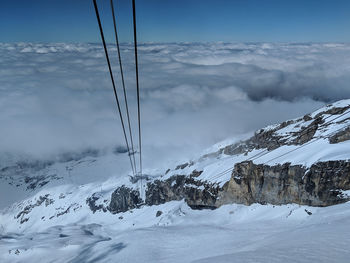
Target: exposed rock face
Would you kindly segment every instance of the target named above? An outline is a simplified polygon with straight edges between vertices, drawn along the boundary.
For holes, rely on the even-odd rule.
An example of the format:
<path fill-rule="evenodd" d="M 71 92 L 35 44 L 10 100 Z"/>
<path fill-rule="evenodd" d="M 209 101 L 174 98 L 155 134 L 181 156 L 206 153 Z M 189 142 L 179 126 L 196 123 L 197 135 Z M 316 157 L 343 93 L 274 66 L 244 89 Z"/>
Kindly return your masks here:
<path fill-rule="evenodd" d="M 187 177 L 183 175 L 175 175 L 164 181 L 158 180 L 147 184 L 146 197 L 145 203 L 148 205 L 155 205 L 162 204 L 169 201 L 176 200 L 180 200 L 184 199 L 190 207 L 198 209 L 205 208 L 216 208 L 215 204 L 220 190 L 220 187 L 214 184 L 210 184 L 200 181 L 195 180 L 193 177 Z"/>
<path fill-rule="evenodd" d="M 345 129 L 341 131 L 340 131 L 331 137 L 329 138 L 329 142 L 332 144 L 338 143 L 348 140 L 350 140 L 350 127 L 349 127 Z"/>
<path fill-rule="evenodd" d="M 200 180 L 201 171 L 191 171 L 191 165 L 200 170 L 194 161 L 178 165 L 169 176 L 170 168 L 165 173 L 167 179 L 154 180 L 147 183 L 144 205 L 158 205 L 174 200 L 185 200 L 189 206 L 195 209 L 208 208 L 216 208 L 224 204 L 235 203 L 246 204 L 259 203 L 264 204 L 268 203 L 277 205 L 292 203 L 314 206 L 329 206 L 350 200 L 350 196 L 343 195 L 341 191 L 350 189 L 350 161 L 338 160 L 340 161 L 328 161 L 316 163 L 308 168 L 298 165 L 292 165 L 288 163 L 271 166 L 262 164 L 255 164 L 251 161 L 236 163 L 230 180 L 222 186 L 209 182 Z M 341 143 L 350 139 L 350 117 L 344 114 L 349 114 L 350 104 L 338 104 L 340 107 L 330 105 L 312 114 L 305 115 L 301 118 L 287 121 L 277 125 L 272 125 L 258 131 L 249 139 L 222 148 L 216 151 L 203 155 L 198 161 L 202 161 L 208 158 L 220 158 L 221 154 L 230 155 L 245 155 L 254 150 L 265 149 L 259 153 L 269 152 L 286 145 L 304 145 L 315 140 L 328 138 L 331 144 Z M 112 212 L 125 211 L 141 205 L 142 203 L 137 191 L 125 187 L 117 189 L 113 194 L 109 208 Z"/>
<path fill-rule="evenodd" d="M 296 203 L 304 205 L 317 206 L 328 206 L 348 201 L 350 198 L 341 195 L 341 190 L 345 190 L 350 189 L 350 162 L 342 161 L 330 161 L 326 162 L 320 162 L 313 165 L 307 170 L 303 167 L 299 165 L 291 165 L 288 163 L 281 165 L 271 166 L 254 164 L 251 162 L 245 162 L 236 164 L 231 180 L 224 186 L 223 192 L 220 193 L 220 203 L 240 203 L 249 205 L 253 203 L 260 203 L 281 204 Z"/>
<path fill-rule="evenodd" d="M 201 172 L 194 171 L 190 177 L 183 175 L 172 176 L 166 180 L 156 180 L 147 184 L 145 205 L 158 205 L 171 201 L 184 199 L 191 208 L 196 209 L 200 209 L 205 208 L 214 209 L 224 204 L 236 203 L 249 205 L 253 203 L 257 203 L 264 204 L 268 203 L 278 205 L 292 203 L 314 206 L 327 206 L 345 202 L 350 200 L 350 197 L 342 195 L 342 190 L 346 190 L 350 189 L 350 162 L 346 161 L 330 161 L 317 163 L 306 169 L 300 165 L 291 165 L 288 163 L 281 165 L 272 166 L 256 164 L 250 161 L 236 164 L 231 179 L 222 187 L 216 184 L 211 184 L 194 179 Z M 138 191 L 122 186 L 117 189 L 112 195 L 111 202 L 108 209 L 113 213 L 123 212 L 138 207 L 143 204 Z"/>
<path fill-rule="evenodd" d="M 107 207 L 103 204 L 98 204 L 96 203 L 100 198 L 97 193 L 94 193 L 94 194 L 86 199 L 86 203 L 87 203 L 90 209 L 94 214 L 96 211 L 100 211 L 107 212 Z"/>
<path fill-rule="evenodd" d="M 254 149 L 262 149 L 273 150 L 283 145 L 301 145 L 313 139 L 316 132 L 319 128 L 324 128 L 331 124 L 330 120 L 326 120 L 327 116 L 331 115 L 342 114 L 350 109 L 350 105 L 345 107 L 334 107 L 328 110 L 323 111 L 317 114 L 313 117 L 306 115 L 301 118 L 287 121 L 268 129 L 262 129 L 255 133 L 250 139 L 236 143 L 232 145 L 229 145 L 219 150 L 218 153 L 224 153 L 228 155 L 234 155 L 246 153 Z M 343 133 L 341 132 L 332 139 L 331 143 L 336 143 L 350 139 L 350 129 L 346 129 Z M 281 135 L 279 132 L 288 126 L 293 126 L 298 129 L 287 134 Z"/>
<path fill-rule="evenodd" d="M 319 117 L 315 117 L 312 122 L 308 125 L 304 127 L 301 128 L 301 131 L 297 132 L 295 132 L 295 138 L 290 142 L 286 144 L 288 145 L 301 145 L 305 143 L 310 141 L 314 136 L 317 130 L 324 122 L 323 118 Z M 307 116 L 304 116 L 303 120 L 305 120 L 305 117 Z M 311 118 L 310 122 L 312 120 Z"/>
<path fill-rule="evenodd" d="M 147 205 L 157 205 L 172 201 L 185 199 L 185 200 L 189 206 L 195 209 L 209 208 L 211 209 L 216 208 L 215 204 L 220 190 L 221 188 L 215 184 L 208 184 L 204 182 L 195 180 L 195 179 L 201 172 L 194 170 L 190 177 L 183 175 L 172 176 L 166 180 L 156 180 L 147 184 L 145 203 Z M 123 186 L 118 188 L 112 195 L 110 204 L 108 208 L 112 213 L 124 212 L 131 209 L 138 207 L 143 204 L 138 191 L 133 189 Z"/>
<path fill-rule="evenodd" d="M 30 218 L 25 216 L 30 213 L 34 208 L 39 206 L 43 204 L 44 203 L 46 207 L 54 203 L 54 200 L 49 198 L 49 194 L 45 194 L 47 195 L 41 196 L 35 201 L 37 202 L 28 205 L 23 208 L 20 213 L 17 214 L 16 219 L 20 219 L 20 224 L 22 224 L 28 221 L 29 219 Z"/>
<path fill-rule="evenodd" d="M 158 205 L 173 200 L 180 200 L 184 198 L 184 187 L 186 175 L 177 175 L 177 176 L 173 176 L 168 179 L 164 181 L 159 180 L 155 180 L 155 181 L 147 184 L 146 197 L 145 203 L 148 205 Z"/>
<path fill-rule="evenodd" d="M 162 215 L 164 213 L 161 211 L 159 209 L 156 213 L 156 217 L 158 217 Z"/>
<path fill-rule="evenodd" d="M 112 213 L 115 213 L 124 212 L 134 208 L 139 207 L 142 203 L 143 202 L 138 191 L 127 187 L 123 185 L 115 190 L 112 194 L 111 201 L 108 208 Z"/>
<path fill-rule="evenodd" d="M 303 118 L 296 120 L 292 120 L 284 122 L 272 129 L 268 130 L 262 129 L 255 133 L 253 137 L 245 141 L 230 145 L 229 145 L 219 151 L 229 155 L 235 155 L 239 154 L 246 153 L 254 149 L 266 149 L 270 151 L 278 148 L 283 145 L 301 145 L 311 140 L 314 136 L 319 126 L 323 124 L 324 120 L 320 117 L 312 119 L 309 115 L 305 115 Z M 310 121 L 313 120 L 309 125 L 300 127 L 300 131 L 291 133 L 287 136 L 282 136 L 277 134 L 276 132 L 288 126 L 288 125 L 295 124 L 302 121 Z"/>

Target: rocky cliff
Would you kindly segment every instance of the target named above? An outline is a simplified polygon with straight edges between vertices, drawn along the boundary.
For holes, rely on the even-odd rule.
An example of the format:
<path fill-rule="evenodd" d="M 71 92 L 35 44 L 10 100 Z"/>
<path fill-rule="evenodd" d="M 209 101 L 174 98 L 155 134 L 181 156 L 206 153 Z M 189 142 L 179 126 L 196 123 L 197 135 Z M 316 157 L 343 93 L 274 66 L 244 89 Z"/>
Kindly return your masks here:
<path fill-rule="evenodd" d="M 126 211 L 141 208 L 159 209 L 151 206 L 160 205 L 175 200 L 183 200 L 193 209 L 215 209 L 223 205 L 235 203 L 249 205 L 254 203 L 279 205 L 293 203 L 312 206 L 329 206 L 350 201 L 350 100 L 341 101 L 299 118 L 263 128 L 244 140 L 223 142 L 212 147 L 195 159 L 168 167 L 164 172 L 158 170 L 138 176 L 128 178 L 125 174 L 110 179 L 103 183 L 97 182 L 76 186 L 70 184 L 42 189 L 32 197 L 11 206 L 2 218 L 3 223 L 15 220 L 18 227 L 40 224 L 53 225 L 63 221 L 75 223 L 75 218 L 100 217 L 102 212 L 108 219 L 115 220 L 113 214 L 122 213 L 116 217 L 122 220 L 127 215 Z M 10 174 L 14 171 L 33 171 L 35 176 L 46 175 L 63 175 L 62 171 L 66 171 L 69 179 L 74 171 L 81 176 L 100 176 L 100 171 L 108 169 L 115 174 L 115 166 L 105 166 L 115 161 L 115 154 L 98 156 L 93 152 L 88 152 L 88 156 L 68 158 L 66 162 L 52 164 L 48 163 L 18 164 L 0 169 L 2 173 Z M 154 215 L 160 215 L 163 211 L 155 211 Z"/>
<path fill-rule="evenodd" d="M 293 165 L 286 163 L 281 165 L 271 166 L 261 164 L 257 165 L 250 161 L 236 164 L 231 180 L 224 186 L 223 190 L 220 194 L 221 199 L 221 203 L 241 203 L 249 205 L 253 203 L 259 203 L 263 204 L 267 203 L 280 205 L 281 204 L 295 203 L 304 205 L 315 206 L 327 206 L 349 201 L 350 197 L 341 193 L 344 191 L 350 189 L 350 162 L 344 161 L 332 161 L 315 163 L 308 169 L 299 165 Z"/>
<path fill-rule="evenodd" d="M 259 164 L 259 165 L 249 161 L 236 164 L 230 180 L 221 187 L 219 185 L 195 180 L 195 179 L 181 175 L 173 176 L 166 180 L 157 180 L 147 184 L 146 197 L 144 204 L 138 196 L 138 192 L 123 186 L 119 188 L 113 193 L 109 208 L 112 213 L 123 212 L 139 206 L 143 204 L 150 205 L 158 205 L 171 201 L 184 199 L 191 208 L 196 209 L 201 209 L 205 208 L 214 209 L 224 204 L 236 203 L 249 205 L 254 203 L 279 205 L 291 203 L 313 206 L 328 206 L 346 202 L 350 200 L 350 196 L 342 193 L 350 188 L 350 162 L 346 161 L 336 161 L 320 162 L 313 165 L 308 169 L 299 165 L 293 165 L 286 163 L 281 165 L 271 166 Z"/>
<path fill-rule="evenodd" d="M 328 206 L 349 201 L 350 197 L 344 192 L 350 189 L 350 159 L 343 156 L 350 156 L 350 148 L 346 144 L 350 139 L 350 107 L 349 103 L 340 102 L 299 118 L 267 127 L 258 131 L 249 139 L 225 146 L 216 151 L 204 155 L 196 161 L 178 165 L 173 170 L 169 169 L 160 178 L 148 181 L 146 187 L 143 201 L 133 188 L 118 187 L 112 195 L 108 208 L 111 212 L 115 213 L 144 205 L 158 205 L 169 201 L 184 199 L 191 208 L 196 209 L 208 208 L 213 209 L 225 204 L 236 203 L 249 205 L 255 203 L 264 204 L 268 203 L 278 205 L 292 203 L 314 206 Z M 210 159 L 217 159 L 218 165 L 225 158 L 233 158 L 229 178 L 224 181 L 214 181 L 215 176 L 210 178 L 204 176 L 207 168 L 197 164 Z M 318 155 L 317 161 L 313 161 L 312 157 Z M 267 160 L 263 159 L 265 155 L 270 156 Z M 287 156 L 282 159 L 278 160 L 281 156 Z M 303 162 L 303 155 L 307 161 Z"/>

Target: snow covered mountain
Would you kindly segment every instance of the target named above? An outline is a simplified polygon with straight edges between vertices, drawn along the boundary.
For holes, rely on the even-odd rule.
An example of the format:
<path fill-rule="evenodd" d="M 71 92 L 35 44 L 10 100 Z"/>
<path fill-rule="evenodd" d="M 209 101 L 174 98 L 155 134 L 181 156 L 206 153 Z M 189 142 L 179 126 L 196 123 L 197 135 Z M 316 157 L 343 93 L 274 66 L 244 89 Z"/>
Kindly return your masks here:
<path fill-rule="evenodd" d="M 78 154 L 67 154 L 55 160 L 43 161 L 28 160 L 19 162 L 11 160 L 2 163 L 0 170 L 0 191 L 15 191 L 19 193 L 10 200 L 2 193 L 0 220 L 0 262 L 109 262 L 113 261 L 130 262 L 277 262 L 283 260 L 302 262 L 331 262 L 345 262 L 350 254 L 347 248 L 350 237 L 346 234 L 350 220 L 349 204 L 350 194 L 350 100 L 342 100 L 299 118 L 263 128 L 244 140 L 233 143 L 228 141 L 215 145 L 197 158 L 162 171 L 147 170 L 142 178 L 128 176 L 124 167 L 119 167 L 115 159 L 124 160 L 127 153 L 121 148 L 103 151 L 91 150 Z"/>

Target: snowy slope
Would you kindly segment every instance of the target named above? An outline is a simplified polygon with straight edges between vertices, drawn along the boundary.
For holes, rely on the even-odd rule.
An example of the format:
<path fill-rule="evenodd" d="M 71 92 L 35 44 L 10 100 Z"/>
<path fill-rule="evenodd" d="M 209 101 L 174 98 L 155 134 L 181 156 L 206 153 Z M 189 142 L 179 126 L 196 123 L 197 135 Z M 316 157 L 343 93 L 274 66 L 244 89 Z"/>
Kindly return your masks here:
<path fill-rule="evenodd" d="M 121 149 L 118 151 L 103 151 L 91 150 L 80 153 L 68 153 L 55 159 L 43 160 L 38 160 L 16 156 L 11 158 L 12 159 L 0 162 L 0 209 L 5 207 L 15 202 L 20 201 L 31 196 L 44 189 L 56 186 L 67 185 L 65 184 L 77 186 L 93 182 L 97 183 L 101 183 L 113 177 L 127 176 L 129 169 L 128 158 L 126 153 Z M 16 191 L 16 195 L 12 194 Z"/>
<path fill-rule="evenodd" d="M 1 235 L 0 244 L 0 262 L 159 262 L 315 262 L 347 262 L 350 255 L 348 247 L 350 240 L 348 233 L 348 226 L 350 222 L 350 203 L 324 208 L 312 208 L 294 205 L 278 206 L 264 205 L 253 205 L 248 207 L 241 205 L 226 205 L 214 211 L 206 210 L 191 210 L 184 202 L 180 201 L 157 206 L 147 207 L 113 216 L 103 213 L 81 220 L 79 224 L 71 224 L 57 225 L 43 229 L 37 227 L 23 233 L 15 233 L 11 232 Z M 163 212 L 162 216 L 156 217 L 157 210 Z"/>
<path fill-rule="evenodd" d="M 253 144 L 239 154 L 230 154 L 225 151 L 228 147 L 235 148 L 251 143 L 248 139 L 232 144 L 232 140 L 227 140 L 212 147 L 198 158 L 163 172 L 145 170 L 150 180 L 159 179 L 163 180 L 177 174 L 191 174 L 194 170 L 203 171 L 196 180 L 212 182 L 222 185 L 230 179 L 234 164 L 247 160 L 251 160 L 256 163 L 274 164 L 288 162 L 309 166 L 317 161 L 336 160 L 345 160 L 350 159 L 350 140 L 330 145 L 328 138 L 337 131 L 342 130 L 350 125 L 350 100 L 344 100 L 323 108 L 311 114 L 311 118 L 316 116 L 325 120 L 317 128 L 312 137 L 306 142 L 300 145 L 289 144 L 298 134 L 307 132 L 311 120 L 297 119 L 285 122 L 289 125 L 272 125 L 257 132 L 272 131 L 273 140 L 278 140 L 285 143 L 272 150 L 257 147 L 258 144 Z M 43 168 L 39 168 L 35 171 L 22 169 L 28 177 L 37 178 L 44 174 L 48 175 L 53 174 L 54 178 L 48 178 L 47 183 L 34 189 L 27 189 L 31 182 L 22 184 L 27 188 L 14 186 L 23 180 L 18 174 L 13 180 L 20 179 L 13 182 L 11 191 L 16 190 L 19 194 L 17 198 L 22 198 L 23 192 L 31 198 L 14 204 L 6 209 L 1 222 L 6 222 L 5 217 L 11 221 L 28 206 L 33 206 L 45 196 L 54 202 L 46 207 L 44 202 L 29 209 L 29 217 L 36 215 L 37 219 L 28 221 L 23 225 L 19 223 L 26 218 L 27 213 L 15 219 L 21 228 L 26 228 L 33 224 L 29 221 L 34 221 L 38 224 L 51 226 L 61 221 L 56 222 L 57 215 L 69 208 L 70 212 L 74 208 L 74 214 L 79 214 L 75 222 L 79 222 L 81 217 L 90 216 L 91 212 L 86 202 L 87 198 L 94 195 L 100 199 L 96 202 L 104 202 L 104 206 L 108 205 L 112 193 L 117 186 L 125 185 L 135 189 L 140 189 L 140 181 L 134 185 L 130 180 L 127 171 L 127 167 L 118 167 L 116 163 L 128 164 L 126 154 L 120 153 L 105 152 L 101 154 L 87 154 L 66 162 L 53 162 Z M 334 108 L 343 109 L 340 114 L 324 114 Z M 2 189 L 8 189 L 8 180 L 0 180 Z M 64 221 L 69 219 L 64 216 L 59 216 Z M 143 180 L 143 190 L 147 183 Z M 4 196 L 2 203 L 6 201 Z"/>
<path fill-rule="evenodd" d="M 182 174 L 189 174 L 194 170 L 204 170 L 198 179 L 221 184 L 225 183 L 230 179 L 234 164 L 251 159 L 254 163 L 271 165 L 282 164 L 288 162 L 292 164 L 299 164 L 308 167 L 317 162 L 332 160 L 346 160 L 350 159 L 350 139 L 340 143 L 332 144 L 329 142 L 329 138 L 338 132 L 342 131 L 350 126 L 350 100 L 342 100 L 318 110 L 308 115 L 311 119 L 300 118 L 284 122 L 288 125 L 277 124 L 266 127 L 256 133 L 272 131 L 272 140 L 279 141 L 280 145 L 274 149 L 271 150 L 265 147 L 257 147 L 254 145 L 246 150 L 239 154 L 225 154 L 225 146 L 230 148 L 229 144 L 225 145 L 224 143 L 218 144 L 221 149 L 210 148 L 215 151 L 210 153 L 206 152 L 201 158 L 188 163 L 189 165 L 180 170 Z M 309 141 L 300 144 L 292 143 L 301 135 L 305 135 L 314 128 L 309 126 L 314 121 L 317 116 L 321 123 Z M 233 148 L 238 148 L 243 145 L 244 146 L 250 143 L 249 140 L 244 140 L 239 143 L 233 144 Z M 337 108 L 342 109 L 339 114 L 328 114 L 327 112 Z M 167 177 L 178 173 L 180 169 L 173 169 L 167 173 Z"/>
<path fill-rule="evenodd" d="M 193 211 L 182 201 L 174 201 L 158 206 L 146 206 L 123 213 L 112 214 L 105 209 L 111 200 L 111 194 L 118 186 L 125 185 L 136 190 L 140 189 L 140 181 L 133 183 L 129 179 L 126 167 L 116 167 L 116 158 L 127 161 L 126 153 L 114 153 L 109 151 L 98 154 L 87 154 L 74 159 L 55 161 L 42 166 L 20 166 L 16 163 L 2 168 L 3 176 L 0 180 L 0 190 L 7 190 L 10 182 L 12 191 L 18 191 L 17 201 L 6 207 L 12 200 L 5 202 L 6 196 L 2 196 L 4 208 L 0 211 L 0 262 L 37 262 L 49 255 L 52 262 L 109 262 L 117 258 L 124 262 L 228 262 L 232 261 L 245 262 L 279 262 L 283 260 L 290 262 L 314 262 L 317 258 L 321 262 L 345 262 L 349 254 L 347 247 L 350 240 L 346 233 L 350 222 L 349 203 L 326 208 L 305 207 L 291 204 L 283 206 L 259 205 L 246 206 L 240 205 L 225 205 L 213 211 Z M 309 167 L 315 162 L 331 160 L 350 160 L 350 139 L 332 144 L 329 139 L 350 126 L 350 100 L 343 100 L 300 118 L 267 127 L 258 131 L 251 137 L 247 135 L 242 141 L 227 140 L 210 148 L 197 158 L 184 164 L 176 165 L 164 172 L 147 170 L 148 182 L 158 179 L 163 180 L 178 174 L 190 175 L 194 170 L 203 171 L 196 179 L 222 185 L 230 179 L 234 164 L 247 160 L 271 165 L 288 162 Z M 101 205 L 104 209 L 93 212 L 87 199 L 96 198 L 95 205 Z M 34 188 L 29 187 L 34 180 L 24 180 L 23 175 L 29 178 L 41 178 Z M 10 173 L 15 169 L 17 177 Z M 156 216 L 158 211 L 162 211 L 161 216 Z"/>

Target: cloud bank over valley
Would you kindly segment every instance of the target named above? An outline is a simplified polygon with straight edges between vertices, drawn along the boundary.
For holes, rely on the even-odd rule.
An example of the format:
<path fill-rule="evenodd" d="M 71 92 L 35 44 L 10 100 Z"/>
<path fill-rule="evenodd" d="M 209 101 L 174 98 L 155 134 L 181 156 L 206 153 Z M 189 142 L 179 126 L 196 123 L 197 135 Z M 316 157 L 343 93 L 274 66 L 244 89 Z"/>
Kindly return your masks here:
<path fill-rule="evenodd" d="M 145 165 L 151 166 L 174 158 L 185 159 L 211 145 L 227 138 L 237 138 L 256 129 L 310 112 L 329 102 L 350 97 L 350 44 L 282 44 L 260 43 L 249 44 L 239 43 L 184 43 L 162 44 L 141 44 L 139 48 L 142 119 Z M 119 120 L 102 47 L 100 44 L 42 44 L 20 43 L 13 44 L 1 43 L 0 48 L 0 148 L 2 154 L 33 156 L 37 158 L 47 158 L 63 152 L 110 148 L 124 144 Z M 133 49 L 131 44 L 122 44 L 121 49 L 133 127 L 136 132 L 136 94 Z M 123 99 L 116 50 L 111 44 L 109 48 L 121 102 Z"/>

